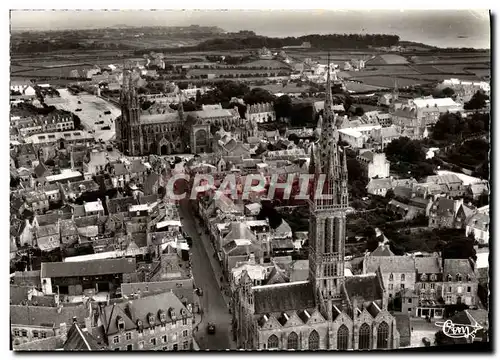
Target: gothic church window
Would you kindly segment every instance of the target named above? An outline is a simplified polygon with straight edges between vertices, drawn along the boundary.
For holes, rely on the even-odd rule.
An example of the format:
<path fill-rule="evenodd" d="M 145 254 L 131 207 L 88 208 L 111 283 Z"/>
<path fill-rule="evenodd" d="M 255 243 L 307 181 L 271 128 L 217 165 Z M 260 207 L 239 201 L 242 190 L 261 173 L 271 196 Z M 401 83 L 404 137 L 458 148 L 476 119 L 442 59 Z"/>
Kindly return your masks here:
<path fill-rule="evenodd" d="M 275 349 L 279 348 L 279 340 L 277 336 L 273 334 L 268 339 L 268 349 Z"/>
<path fill-rule="evenodd" d="M 369 325 L 365 323 L 360 327 L 359 334 L 359 349 L 361 350 L 365 350 L 370 349 L 370 345 L 371 341 L 370 342 L 371 334 L 371 330 Z"/>
<path fill-rule="evenodd" d="M 388 347 L 389 333 L 389 327 L 387 323 L 386 322 L 382 322 L 378 327 L 377 336 L 377 349 L 387 349 Z"/>
<path fill-rule="evenodd" d="M 319 340 L 320 340 L 318 332 L 315 330 L 314 330 L 310 333 L 308 341 L 309 344 L 308 349 L 311 350 L 319 350 Z"/>
<path fill-rule="evenodd" d="M 291 350 L 294 349 L 296 350 L 299 349 L 298 346 L 298 336 L 295 332 L 291 332 L 288 337 L 287 348 Z"/>
<path fill-rule="evenodd" d="M 343 324 L 339 329 L 337 333 L 337 350 L 347 350 L 348 348 L 349 331 L 347 327 Z"/>

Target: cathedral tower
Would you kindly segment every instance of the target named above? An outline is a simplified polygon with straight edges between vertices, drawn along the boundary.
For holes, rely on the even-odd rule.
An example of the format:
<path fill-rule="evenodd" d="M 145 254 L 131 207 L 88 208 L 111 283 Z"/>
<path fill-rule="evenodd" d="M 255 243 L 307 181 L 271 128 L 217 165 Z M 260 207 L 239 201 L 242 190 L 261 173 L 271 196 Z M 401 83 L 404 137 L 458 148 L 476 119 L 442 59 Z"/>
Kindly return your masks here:
<path fill-rule="evenodd" d="M 309 201 L 310 211 L 309 240 L 310 247 L 309 256 L 309 275 L 314 289 L 316 302 L 321 312 L 330 320 L 332 316 L 333 305 L 340 305 L 342 298 L 341 290 L 344 279 L 344 265 L 346 226 L 346 212 L 348 208 L 347 175 L 347 165 L 345 152 L 338 148 L 337 116 L 333 112 L 333 101 L 332 97 L 330 73 L 328 73 L 326 95 L 320 139 L 313 147 L 311 154 L 311 171 L 314 175 L 314 193 Z"/>
<path fill-rule="evenodd" d="M 121 112 L 120 127 L 119 125 L 120 138 L 116 140 L 121 141 L 122 150 L 126 155 L 139 156 L 143 150 L 143 142 L 142 131 L 140 123 L 140 104 L 138 95 L 132 77 L 132 71 L 124 71 L 123 76 L 123 85 L 120 100 Z"/>

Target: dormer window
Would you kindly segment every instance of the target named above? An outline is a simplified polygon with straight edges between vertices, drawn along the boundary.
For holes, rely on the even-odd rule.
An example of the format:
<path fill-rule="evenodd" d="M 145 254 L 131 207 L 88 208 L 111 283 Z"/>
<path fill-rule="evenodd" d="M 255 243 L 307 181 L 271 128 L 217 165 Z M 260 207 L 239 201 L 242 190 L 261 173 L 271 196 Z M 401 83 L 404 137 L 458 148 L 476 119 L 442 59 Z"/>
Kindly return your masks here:
<path fill-rule="evenodd" d="M 185 308 L 182 308 L 181 311 L 181 316 L 184 317 L 187 315 L 187 312 Z"/>
<path fill-rule="evenodd" d="M 467 275 L 467 281 L 470 282 L 471 280 L 471 276 L 469 275 Z"/>
<path fill-rule="evenodd" d="M 392 272 L 389 276 L 389 281 L 393 281 L 393 275 Z"/>
<path fill-rule="evenodd" d="M 117 324 L 119 331 L 124 331 L 125 329 L 125 323 L 122 317 L 117 317 Z"/>
<path fill-rule="evenodd" d="M 150 326 L 154 326 L 155 322 L 155 318 L 153 314 L 149 313 L 148 316 L 148 322 Z"/>
<path fill-rule="evenodd" d="M 165 324 L 167 320 L 167 318 L 166 314 L 163 310 L 159 310 L 159 314 L 160 322 L 163 324 Z"/>
<path fill-rule="evenodd" d="M 169 314 L 173 321 L 174 319 L 174 322 L 176 318 L 176 314 L 174 309 L 172 308 L 169 309 Z"/>
<path fill-rule="evenodd" d="M 426 274 L 422 274 L 421 277 L 421 281 L 426 281 L 427 279 L 427 275 Z"/>
<path fill-rule="evenodd" d="M 137 323 L 136 324 L 139 331 L 142 331 L 143 325 L 143 324 L 142 320 L 137 320 Z"/>
<path fill-rule="evenodd" d="M 430 277 L 431 281 L 436 281 L 437 279 L 436 275 L 434 274 L 433 273 Z"/>
<path fill-rule="evenodd" d="M 452 276 L 449 274 L 447 277 L 447 281 L 450 282 L 452 281 Z"/>
<path fill-rule="evenodd" d="M 456 280 L 457 282 L 461 282 L 462 280 L 462 276 L 459 274 L 456 275 Z"/>

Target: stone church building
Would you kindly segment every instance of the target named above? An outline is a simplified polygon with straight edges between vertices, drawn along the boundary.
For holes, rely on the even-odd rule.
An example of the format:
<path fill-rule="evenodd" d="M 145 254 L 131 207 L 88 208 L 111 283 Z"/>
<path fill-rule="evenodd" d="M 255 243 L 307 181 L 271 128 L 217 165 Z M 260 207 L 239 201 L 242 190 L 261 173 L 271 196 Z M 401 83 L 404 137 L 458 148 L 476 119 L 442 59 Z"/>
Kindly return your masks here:
<path fill-rule="evenodd" d="M 168 105 L 155 104 L 145 111 L 141 110 L 141 103 L 130 71 L 124 78 L 120 101 L 122 115 L 116 121 L 116 140 L 122 152 L 129 156 L 142 156 L 151 154 L 162 155 L 185 153 L 192 153 L 196 154 L 212 152 L 212 127 L 219 128 L 246 136 L 253 136 L 248 131 L 254 128 L 241 119 L 237 109 L 208 108 L 200 111 L 184 112 L 182 104 L 182 96 L 177 111 L 172 110 Z"/>
<path fill-rule="evenodd" d="M 310 212 L 309 227 L 309 276 L 307 281 L 255 286 L 248 273 L 243 273 L 233 296 L 233 329 L 238 348 L 247 349 L 314 350 L 350 350 L 395 349 L 400 347 L 400 334 L 395 317 L 387 311 L 388 297 L 380 271 L 365 275 L 345 276 L 344 268 L 346 225 L 346 214 L 348 210 L 347 173 L 346 155 L 338 147 L 337 119 L 332 110 L 332 94 L 329 90 L 325 103 L 325 112 L 320 137 L 311 152 L 311 171 L 317 182 L 321 174 L 327 175 L 322 197 L 315 194 L 309 201 Z M 331 90 L 329 74 L 326 88 Z"/>

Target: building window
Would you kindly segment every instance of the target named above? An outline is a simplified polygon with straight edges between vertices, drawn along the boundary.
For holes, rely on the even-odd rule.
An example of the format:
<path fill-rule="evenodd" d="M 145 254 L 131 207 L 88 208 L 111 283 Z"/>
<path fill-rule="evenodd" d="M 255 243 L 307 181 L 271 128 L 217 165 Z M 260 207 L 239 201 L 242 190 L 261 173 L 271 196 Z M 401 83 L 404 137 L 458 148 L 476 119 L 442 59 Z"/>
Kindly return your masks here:
<path fill-rule="evenodd" d="M 294 332 L 293 332 L 289 334 L 287 344 L 287 348 L 290 350 L 298 350 L 298 335 Z"/>
<path fill-rule="evenodd" d="M 470 293 L 471 292 L 471 288 L 469 285 L 467 288 L 467 292 Z"/>
<path fill-rule="evenodd" d="M 401 284 L 400 286 L 402 291 L 403 290 L 405 289 L 405 284 Z"/>
<path fill-rule="evenodd" d="M 114 336 L 113 338 L 113 342 L 114 344 L 118 344 L 119 342 L 119 336 Z"/>
<path fill-rule="evenodd" d="M 393 281 L 393 275 L 392 272 L 389 276 L 389 281 Z"/>
<path fill-rule="evenodd" d="M 448 288 L 448 292 L 452 292 L 452 288 L 450 285 Z"/>
<path fill-rule="evenodd" d="M 452 276 L 449 274 L 447 277 L 447 281 L 450 282 L 452 281 Z"/>
<path fill-rule="evenodd" d="M 347 350 L 348 348 L 348 344 L 349 332 L 348 328 L 344 325 L 342 325 L 339 329 L 337 333 L 337 350 Z"/>
<path fill-rule="evenodd" d="M 126 334 L 126 340 L 131 340 L 132 336 L 133 335 L 129 332 L 127 333 Z"/>
<path fill-rule="evenodd" d="M 430 284 L 430 289 L 433 290 L 435 289 L 435 284 L 433 283 Z"/>
<path fill-rule="evenodd" d="M 33 336 L 34 338 L 38 338 L 38 334 L 39 336 L 38 331 L 33 331 Z"/>
<path fill-rule="evenodd" d="M 393 284 L 389 284 L 388 287 L 389 290 L 393 290 Z"/>
<path fill-rule="evenodd" d="M 184 341 L 183 344 L 183 349 L 185 350 L 189 349 L 189 343 L 188 341 Z"/>
<path fill-rule="evenodd" d="M 167 342 L 167 335 L 163 335 L 162 338 L 162 342 L 165 343 Z"/>
<path fill-rule="evenodd" d="M 138 344 L 139 349 L 143 349 L 144 347 L 144 341 L 140 341 Z"/>
<path fill-rule="evenodd" d="M 377 349 L 387 349 L 388 347 L 389 333 L 389 328 L 388 324 L 384 321 L 378 326 L 377 335 Z"/>
<path fill-rule="evenodd" d="M 14 336 L 19 337 L 20 335 L 20 331 L 18 330 L 14 330 Z"/>
<path fill-rule="evenodd" d="M 404 282 L 405 280 L 405 274 L 401 274 L 401 281 Z"/>
<path fill-rule="evenodd" d="M 412 303 L 412 298 L 408 298 L 408 303 Z"/>
<path fill-rule="evenodd" d="M 185 325 L 187 325 L 188 321 L 188 319 L 187 318 L 183 318 L 182 320 L 182 324 Z"/>
<path fill-rule="evenodd" d="M 26 330 L 22 330 L 22 337 L 27 337 L 27 331 Z"/>
<path fill-rule="evenodd" d="M 452 296 L 451 295 L 447 295 L 446 298 L 446 303 L 451 303 L 452 301 Z"/>
<path fill-rule="evenodd" d="M 154 346 L 156 346 L 156 342 L 157 344 L 156 339 L 157 338 L 152 338 L 151 340 L 150 338 L 150 343 Z"/>
<path fill-rule="evenodd" d="M 370 345 L 371 341 L 370 342 L 371 334 L 371 330 L 368 324 L 364 323 L 363 324 L 360 328 L 359 333 L 359 350 L 366 350 L 370 349 Z"/>
<path fill-rule="evenodd" d="M 319 350 L 319 346 L 320 338 L 318 332 L 315 330 L 314 330 L 310 333 L 308 341 L 309 349 L 310 350 Z"/>
<path fill-rule="evenodd" d="M 456 275 L 456 280 L 457 282 L 461 282 L 462 280 L 462 276 L 459 274 Z"/>
<path fill-rule="evenodd" d="M 268 339 L 268 349 L 277 349 L 279 346 L 279 340 L 277 336 L 273 334 Z"/>
<path fill-rule="evenodd" d="M 183 337 L 187 337 L 188 335 L 188 330 L 183 330 L 182 335 Z"/>
<path fill-rule="evenodd" d="M 175 328 L 177 324 L 177 321 L 172 321 L 172 328 Z"/>
<path fill-rule="evenodd" d="M 46 338 L 47 336 L 46 332 L 41 332 L 41 338 Z"/>
<path fill-rule="evenodd" d="M 173 344 L 173 349 L 171 350 L 175 351 L 178 351 L 178 344 Z"/>
<path fill-rule="evenodd" d="M 133 351 L 133 346 L 134 345 L 131 344 L 127 345 L 127 351 Z"/>

